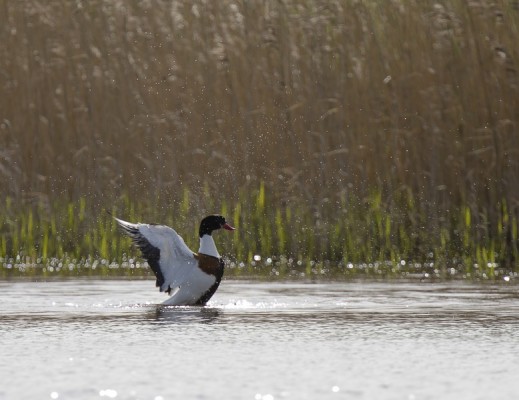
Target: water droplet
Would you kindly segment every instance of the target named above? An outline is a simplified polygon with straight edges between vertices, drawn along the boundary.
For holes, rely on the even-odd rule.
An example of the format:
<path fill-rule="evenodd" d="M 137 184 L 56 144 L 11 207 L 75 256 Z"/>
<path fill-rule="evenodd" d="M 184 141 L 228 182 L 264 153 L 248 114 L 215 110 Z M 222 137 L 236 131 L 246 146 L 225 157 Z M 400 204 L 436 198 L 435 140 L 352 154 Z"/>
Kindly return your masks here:
<path fill-rule="evenodd" d="M 113 398 L 117 397 L 117 391 L 112 389 L 108 389 L 104 390 L 100 390 L 99 392 L 99 395 L 102 397 L 106 397 Z"/>
<path fill-rule="evenodd" d="M 58 399 L 59 397 L 59 393 L 54 391 L 50 393 L 50 398 L 53 399 Z"/>
<path fill-rule="evenodd" d="M 254 400 L 274 400 L 274 396 L 270 394 L 265 394 L 263 395 L 259 393 L 257 393 L 254 398 L 256 399 Z"/>
<path fill-rule="evenodd" d="M 332 388 L 332 392 L 336 393 L 340 391 L 340 388 L 337 386 L 333 386 Z"/>

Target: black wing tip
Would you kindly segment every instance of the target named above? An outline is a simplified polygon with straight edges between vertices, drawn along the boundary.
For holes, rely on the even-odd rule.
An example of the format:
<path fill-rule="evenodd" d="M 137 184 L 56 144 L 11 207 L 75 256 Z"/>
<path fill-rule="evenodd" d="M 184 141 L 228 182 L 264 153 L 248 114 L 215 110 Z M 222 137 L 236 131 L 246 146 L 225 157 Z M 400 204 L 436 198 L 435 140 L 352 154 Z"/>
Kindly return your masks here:
<path fill-rule="evenodd" d="M 156 276 L 156 287 L 159 287 L 160 292 L 164 291 L 162 287 L 165 281 L 160 264 L 160 249 L 152 245 L 146 237 L 139 230 L 138 226 L 132 225 L 126 225 L 125 223 L 121 223 L 120 220 L 116 219 L 121 230 L 124 233 L 130 237 L 133 243 L 141 252 L 144 258 L 147 260 L 148 264 Z"/>
<path fill-rule="evenodd" d="M 138 239 L 142 235 L 139 230 L 138 227 L 132 225 L 128 225 L 123 221 L 115 217 L 113 217 L 116 221 L 118 226 L 121 231 L 129 236 L 134 240 Z"/>

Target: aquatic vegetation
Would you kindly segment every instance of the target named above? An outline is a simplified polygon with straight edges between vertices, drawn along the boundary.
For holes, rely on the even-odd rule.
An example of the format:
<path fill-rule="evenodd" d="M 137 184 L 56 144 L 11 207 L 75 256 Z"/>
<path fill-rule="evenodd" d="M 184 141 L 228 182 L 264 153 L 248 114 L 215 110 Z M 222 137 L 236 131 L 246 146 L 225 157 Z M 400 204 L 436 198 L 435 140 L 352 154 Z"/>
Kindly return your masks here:
<path fill-rule="evenodd" d="M 408 191 L 389 207 L 382 193 L 374 191 L 367 199 L 344 198 L 337 204 L 324 203 L 318 210 L 295 201 L 279 205 L 262 182 L 257 189 L 246 188 L 239 191 L 239 200 L 234 204 L 223 203 L 214 211 L 226 215 L 238 229 L 233 235 L 218 235 L 216 240 L 223 253 L 233 255 L 228 261 L 228 273 L 232 276 L 248 276 L 255 275 L 269 277 L 352 276 L 396 277 L 421 275 L 429 277 L 513 277 L 518 268 L 516 240 L 517 226 L 507 228 L 512 234 L 511 241 L 504 229 L 510 222 L 506 207 L 501 207 L 501 223 L 482 235 L 480 226 L 473 225 L 472 212 L 466 207 L 450 217 L 437 229 L 423 225 L 427 217 L 418 213 Z M 150 273 L 128 239 L 119 232 L 111 214 L 135 221 L 151 220 L 176 227 L 191 248 L 198 249 L 198 239 L 192 223 L 206 213 L 193 202 L 187 188 L 178 201 L 163 209 L 150 202 L 133 202 L 125 195 L 107 212 L 89 204 L 84 198 L 77 202 L 52 204 L 50 211 L 38 206 L 14 210 L 10 199 L 0 221 L 2 269 L 3 276 L 23 272 L 46 275 L 58 273 L 71 276 L 86 274 L 114 275 L 119 274 L 146 275 Z"/>
<path fill-rule="evenodd" d="M 32 0 L 3 2 L 4 29 L 0 30 L 0 111 L 0 257 L 46 266 L 49 260 L 85 260 L 89 257 L 121 265 L 123 252 L 134 258 L 129 241 L 117 233 L 114 223 L 104 209 L 131 220 L 154 220 L 177 227 L 192 247 L 198 246 L 190 221 L 210 212 L 222 212 L 242 229 L 232 238 L 221 238 L 223 249 L 236 256 L 233 274 L 284 274 L 291 270 L 308 275 L 325 270 L 370 273 L 369 264 L 388 275 L 413 265 L 435 265 L 428 273 L 449 276 L 451 268 L 463 274 L 493 277 L 517 270 L 519 203 L 519 101 L 517 75 L 519 14 L 513 2 L 500 0 L 491 3 L 456 0 L 441 2 L 347 1 L 219 2 L 130 2 L 95 0 L 85 3 Z"/>

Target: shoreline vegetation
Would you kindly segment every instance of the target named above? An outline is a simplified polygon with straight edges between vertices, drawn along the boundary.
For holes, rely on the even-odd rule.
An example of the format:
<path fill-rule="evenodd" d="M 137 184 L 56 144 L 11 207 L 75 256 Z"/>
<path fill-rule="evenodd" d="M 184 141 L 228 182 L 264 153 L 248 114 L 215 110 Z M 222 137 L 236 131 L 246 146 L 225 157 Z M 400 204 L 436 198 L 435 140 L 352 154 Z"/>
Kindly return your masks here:
<path fill-rule="evenodd" d="M 325 203 L 318 211 L 312 212 L 298 204 L 276 206 L 262 182 L 257 189 L 242 190 L 239 203 L 229 204 L 221 200 L 218 205 L 206 200 L 205 208 L 223 214 L 238 229 L 231 234 L 216 231 L 215 238 L 221 253 L 225 255 L 230 276 L 255 275 L 266 277 L 327 277 L 336 276 L 401 277 L 421 275 L 426 278 L 473 278 L 509 280 L 517 275 L 516 265 L 506 259 L 514 260 L 516 253 L 509 254 L 507 232 L 502 228 L 507 221 L 500 221 L 495 232 L 490 232 L 484 241 L 480 235 L 478 227 L 473 226 L 470 208 L 463 208 L 437 236 L 425 226 L 414 224 L 416 216 L 413 198 L 405 197 L 396 202 L 395 208 L 386 211 L 381 193 L 373 193 L 369 199 L 344 199 L 338 204 Z M 173 226 L 181 235 L 192 250 L 198 249 L 198 218 L 193 216 L 201 212 L 185 189 L 182 202 L 163 206 L 160 198 L 135 204 L 127 197 L 123 197 L 109 210 L 87 210 L 87 199 L 81 198 L 77 203 L 57 204 L 50 210 L 44 210 L 40 204 L 35 212 L 30 208 L 19 215 L 10 213 L 17 210 L 9 199 L 5 206 L 7 218 L 0 220 L 0 227 L 10 227 L 10 235 L 2 235 L 0 239 L 0 264 L 3 268 L 3 276 L 15 276 L 29 271 L 36 276 L 60 273 L 64 276 L 129 274 L 138 276 L 149 275 L 147 266 L 131 242 L 117 227 L 112 215 L 132 221 L 155 222 Z M 508 215 L 504 209 L 502 215 L 504 220 Z M 15 254 L 12 249 L 22 249 Z"/>
<path fill-rule="evenodd" d="M 401 276 L 405 273 L 444 278 L 456 276 L 495 279 L 514 278 L 519 269 L 519 8 L 516 1 L 340 1 L 295 0 L 254 2 L 208 1 L 181 2 L 104 0 L 69 2 L 34 0 L 18 2 L 0 0 L 0 190 L 0 278 L 25 274 L 74 276 L 100 270 L 102 274 L 147 275 L 135 264 L 142 261 L 107 212 L 130 221 L 166 223 L 176 229 L 194 251 L 198 248 L 196 233 L 199 220 L 208 213 L 222 213 L 239 228 L 233 235 L 217 234 L 218 247 L 230 260 L 229 276 Z"/>

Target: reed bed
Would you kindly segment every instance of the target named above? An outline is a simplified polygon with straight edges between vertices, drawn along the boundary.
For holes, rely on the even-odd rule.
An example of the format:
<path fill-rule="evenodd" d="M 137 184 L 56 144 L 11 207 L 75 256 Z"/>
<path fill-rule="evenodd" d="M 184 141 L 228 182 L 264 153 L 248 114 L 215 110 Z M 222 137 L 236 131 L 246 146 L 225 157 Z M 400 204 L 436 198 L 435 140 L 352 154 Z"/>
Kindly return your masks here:
<path fill-rule="evenodd" d="M 343 198 L 340 204 L 326 204 L 313 213 L 303 206 L 287 205 L 278 207 L 263 183 L 255 189 L 240 190 L 238 203 L 224 202 L 199 204 L 191 199 L 191 193 L 185 188 L 182 202 L 163 207 L 148 200 L 136 204 L 126 196 L 101 213 L 95 209 L 87 210 L 87 201 L 83 198 L 74 203 L 56 203 L 51 210 L 30 210 L 18 215 L 9 200 L 6 204 L 7 217 L 0 221 L 0 227 L 10 235 L 3 235 L 0 244 L 0 265 L 3 276 L 32 275 L 38 276 L 119 275 L 147 276 L 150 272 L 129 239 L 118 230 L 112 214 L 134 221 L 160 222 L 175 227 L 192 249 L 198 248 L 198 221 L 187 216 L 202 216 L 212 211 L 226 215 L 228 220 L 239 229 L 233 233 L 221 232 L 214 233 L 219 247 L 225 256 L 230 276 L 299 277 L 397 277 L 446 278 L 513 279 L 518 275 L 514 264 L 506 259 L 518 257 L 517 253 L 508 254 L 506 233 L 502 230 L 508 213 L 503 211 L 497 231 L 491 232 L 482 240 L 467 207 L 450 221 L 450 229 L 445 228 L 437 235 L 425 226 L 417 228 L 414 211 L 415 203 L 412 197 L 401 198 L 392 210 L 385 209 L 381 193 L 373 192 L 368 199 Z M 517 242 L 517 230 L 512 239 Z"/>
<path fill-rule="evenodd" d="M 328 260 L 338 269 L 378 262 L 395 269 L 403 261 L 431 265 L 442 275 L 451 268 L 468 273 L 494 274 L 496 267 L 517 270 L 519 202 L 519 86 L 517 64 L 519 57 L 519 8 L 516 1 L 333 1 L 146 1 L 98 0 L 82 2 L 0 0 L 0 180 L 1 222 L 0 253 L 6 265 L 18 256 L 51 261 L 52 257 L 86 260 L 89 256 L 120 263 L 130 244 L 117 233 L 105 208 L 123 217 L 169 223 L 188 234 L 204 212 L 222 211 L 242 228 L 234 239 L 220 235 L 224 248 L 248 269 L 256 256 L 300 262 L 304 273 Z"/>

